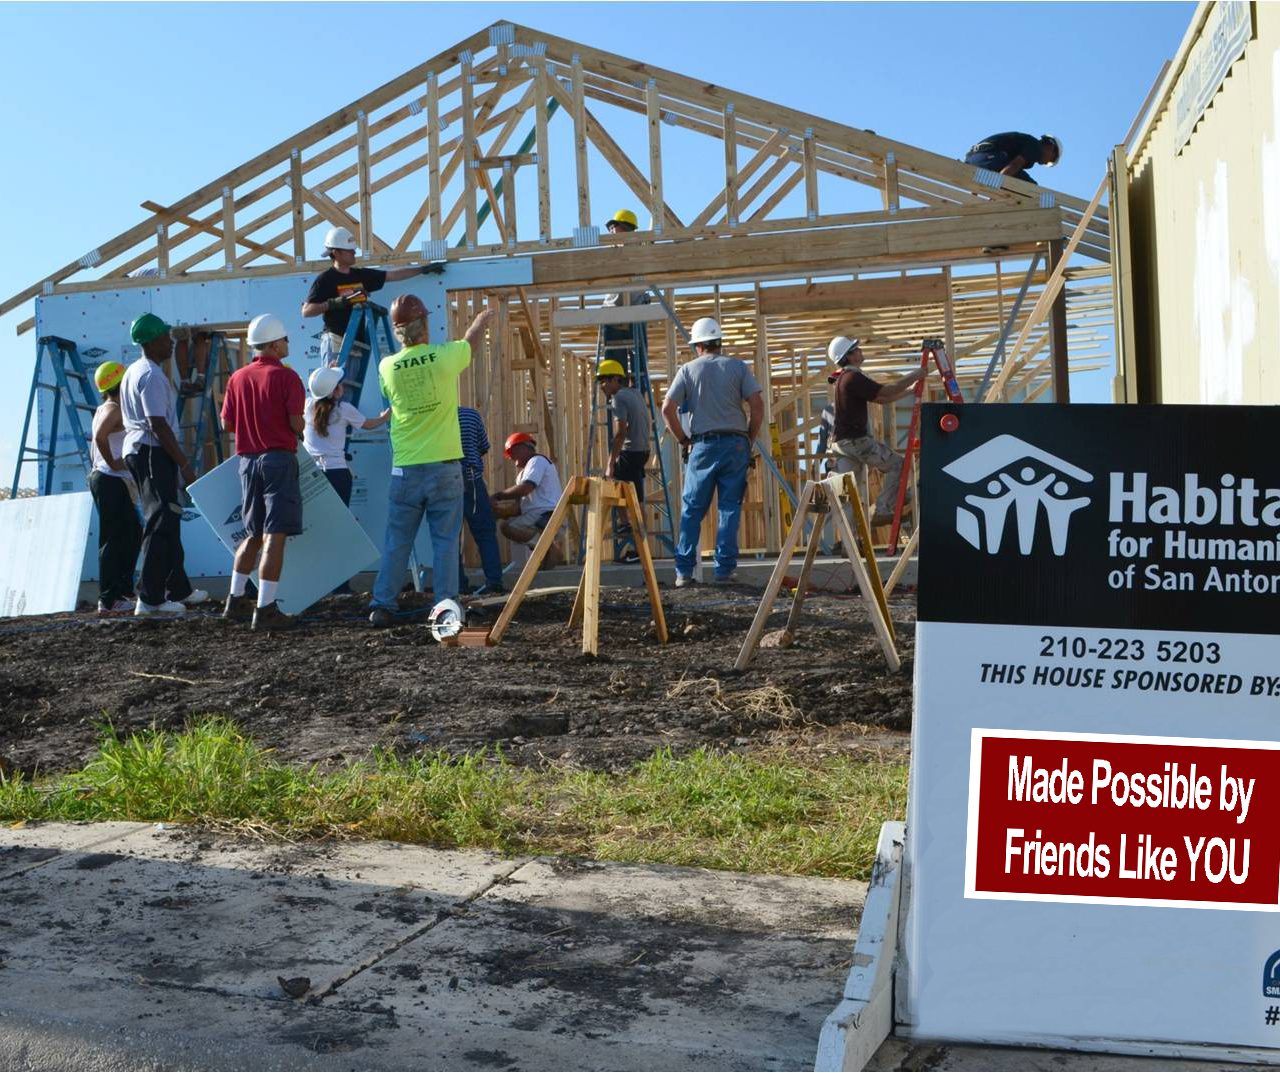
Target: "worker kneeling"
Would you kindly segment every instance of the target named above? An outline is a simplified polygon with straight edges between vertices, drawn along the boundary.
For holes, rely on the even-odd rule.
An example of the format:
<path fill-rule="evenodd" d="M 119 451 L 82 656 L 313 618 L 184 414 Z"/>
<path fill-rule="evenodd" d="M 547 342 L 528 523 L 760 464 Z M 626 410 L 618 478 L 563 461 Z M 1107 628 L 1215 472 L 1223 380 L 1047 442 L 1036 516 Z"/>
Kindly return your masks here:
<path fill-rule="evenodd" d="M 390 401 L 391 417 L 392 468 L 383 556 L 372 594 L 370 621 L 375 627 L 391 625 L 417 532 L 425 516 L 432 540 L 432 587 L 436 602 L 458 599 L 458 553 L 463 517 L 462 441 L 458 417 L 458 378 L 471 362 L 472 350 L 493 315 L 487 308 L 476 317 L 461 341 L 429 344 L 427 308 L 417 296 L 405 293 L 392 302 L 390 320 L 402 350 L 381 360 L 378 371 L 382 394 Z"/>
<path fill-rule="evenodd" d="M 496 514 L 503 518 L 499 528 L 511 541 L 524 545 L 531 550 L 545 529 L 562 494 L 561 481 L 553 463 L 537 451 L 535 438 L 527 433 L 518 432 L 510 435 L 504 444 L 504 455 L 520 467 L 515 484 L 491 496 Z M 541 565 L 552 568 L 564 560 L 553 542 Z M 519 511 L 512 516 L 511 510 Z"/>

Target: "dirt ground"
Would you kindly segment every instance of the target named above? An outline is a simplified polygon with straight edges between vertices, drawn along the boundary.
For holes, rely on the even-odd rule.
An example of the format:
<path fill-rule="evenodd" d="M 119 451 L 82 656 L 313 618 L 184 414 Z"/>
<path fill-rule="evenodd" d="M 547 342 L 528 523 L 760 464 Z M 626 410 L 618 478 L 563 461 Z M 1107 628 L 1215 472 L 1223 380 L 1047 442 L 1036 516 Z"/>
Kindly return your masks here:
<path fill-rule="evenodd" d="M 746 751 L 784 743 L 821 751 L 906 755 L 910 713 L 915 600 L 912 595 L 895 595 L 890 604 L 904 666 L 889 673 L 860 598 L 810 594 L 795 643 L 790 649 L 762 648 L 746 672 L 731 668 L 759 601 L 758 590 L 704 587 L 662 590 L 671 637 L 667 647 L 657 643 L 643 589 L 609 588 L 602 593 L 601 657 L 582 656 L 579 632 L 568 629 L 571 592 L 528 597 L 500 646 L 487 649 L 448 648 L 434 643 L 423 623 L 423 599 L 411 596 L 402 603 L 402 622 L 384 631 L 368 626 L 363 596 L 330 598 L 312 607 L 294 630 L 265 637 L 219 621 L 216 609 L 168 622 L 97 618 L 91 614 L 5 620 L 0 626 L 0 756 L 6 766 L 28 773 L 76 768 L 89 756 L 107 720 L 123 733 L 150 727 L 179 729 L 193 716 L 225 714 L 284 759 L 330 765 L 364 757 L 375 744 L 406 751 L 463 751 L 495 745 L 516 763 L 561 762 L 614 771 L 666 745 L 679 752 L 704 744 Z M 781 628 L 789 602 L 779 599 L 768 629 Z M 493 621 L 497 607 L 477 609 L 471 622 Z"/>

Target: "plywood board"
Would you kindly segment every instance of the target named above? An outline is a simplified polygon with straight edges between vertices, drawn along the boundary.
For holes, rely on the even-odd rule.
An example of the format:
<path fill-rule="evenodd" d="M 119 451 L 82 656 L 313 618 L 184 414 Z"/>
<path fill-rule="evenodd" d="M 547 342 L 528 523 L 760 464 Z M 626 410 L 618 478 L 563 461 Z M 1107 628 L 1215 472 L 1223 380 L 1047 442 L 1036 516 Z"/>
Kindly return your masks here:
<path fill-rule="evenodd" d="M 5 548 L 0 560 L 0 618 L 75 611 L 93 505 L 89 492 L 67 494 L 0 501 L 0 547 Z"/>

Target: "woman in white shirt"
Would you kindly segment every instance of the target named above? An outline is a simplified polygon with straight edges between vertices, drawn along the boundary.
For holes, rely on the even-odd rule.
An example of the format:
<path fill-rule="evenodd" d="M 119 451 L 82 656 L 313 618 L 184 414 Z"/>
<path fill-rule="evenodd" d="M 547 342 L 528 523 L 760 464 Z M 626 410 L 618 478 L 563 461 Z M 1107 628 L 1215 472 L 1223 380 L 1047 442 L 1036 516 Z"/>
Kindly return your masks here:
<path fill-rule="evenodd" d="M 98 366 L 95 372 L 95 384 L 104 397 L 93 418 L 91 441 L 91 470 L 87 482 L 99 515 L 98 550 L 100 596 L 98 614 L 133 612 L 135 606 L 134 575 L 142 539 L 142 531 L 132 493 L 133 481 L 122 457 L 125 432 L 119 404 L 119 390 L 126 368 L 118 362 L 108 361 Z"/>
<path fill-rule="evenodd" d="M 314 371 L 309 378 L 309 397 L 305 405 L 304 446 L 318 467 L 324 471 L 327 478 L 344 503 L 349 506 L 352 492 L 352 478 L 345 449 L 348 428 L 371 429 L 387 424 L 392 412 L 387 408 L 376 418 L 367 418 L 354 406 L 342 400 L 344 371 L 341 367 L 323 367 Z"/>

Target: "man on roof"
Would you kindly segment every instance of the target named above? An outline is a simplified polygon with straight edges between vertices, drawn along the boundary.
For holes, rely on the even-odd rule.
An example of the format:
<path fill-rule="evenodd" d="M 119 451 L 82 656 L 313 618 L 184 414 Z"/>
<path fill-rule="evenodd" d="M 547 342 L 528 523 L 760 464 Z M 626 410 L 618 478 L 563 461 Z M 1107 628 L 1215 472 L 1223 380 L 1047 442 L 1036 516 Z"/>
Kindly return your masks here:
<path fill-rule="evenodd" d="M 633 351 L 633 323 L 605 324 L 602 329 L 603 341 L 602 358 L 616 361 L 623 366 L 629 376 L 633 371 L 634 358 Z M 647 289 L 607 294 L 602 304 L 606 309 L 651 304 L 651 295 Z M 638 217 L 631 209 L 620 209 L 604 224 L 609 234 L 627 234 L 635 232 L 638 226 Z M 646 327 L 642 324 L 639 331 L 647 331 Z"/>
<path fill-rule="evenodd" d="M 321 366 L 338 365 L 342 345 L 353 310 L 368 301 L 370 294 L 379 290 L 388 282 L 401 281 L 420 274 L 441 274 L 444 270 L 444 262 L 434 262 L 427 265 L 385 270 L 355 265 L 357 245 L 352 232 L 344 227 L 333 227 L 325 235 L 325 254 L 331 261 L 331 266 L 314 279 L 301 309 L 304 318 L 323 316 L 324 330 L 321 337 Z M 368 348 L 368 333 L 363 328 L 353 347 Z"/>
<path fill-rule="evenodd" d="M 977 166 L 1029 182 L 1035 182 L 1028 173 L 1029 168 L 1039 165 L 1053 167 L 1061 160 L 1062 146 L 1058 137 L 1047 134 L 1037 137 L 1022 132 L 1004 132 L 989 136 L 974 144 L 965 156 L 965 163 Z"/>

